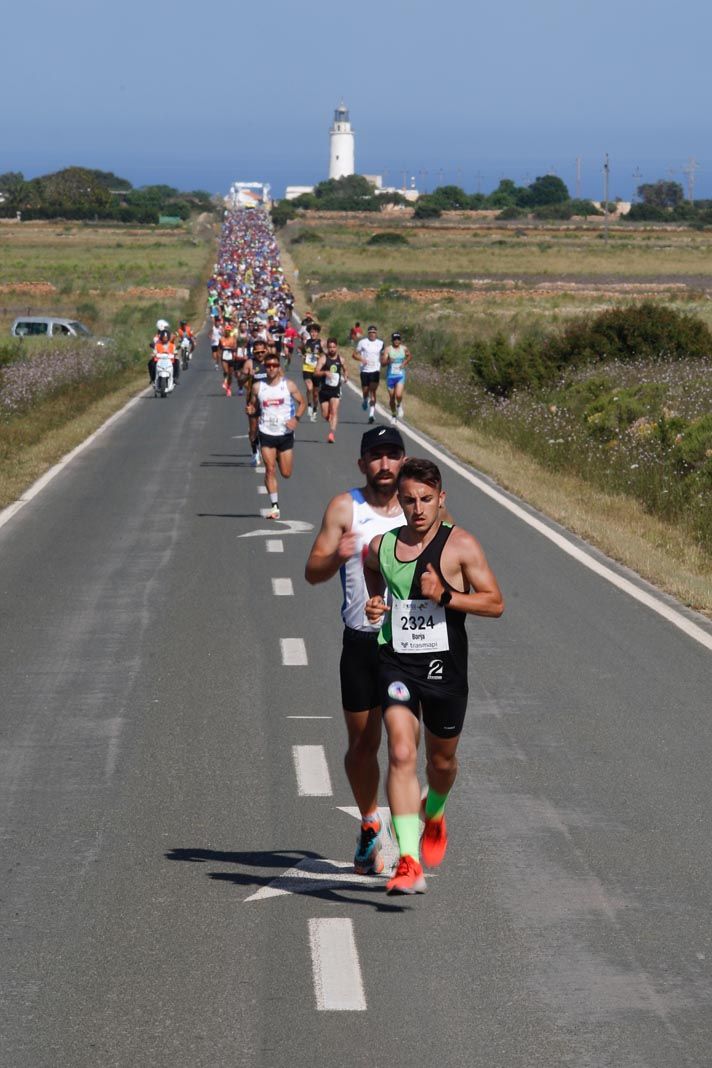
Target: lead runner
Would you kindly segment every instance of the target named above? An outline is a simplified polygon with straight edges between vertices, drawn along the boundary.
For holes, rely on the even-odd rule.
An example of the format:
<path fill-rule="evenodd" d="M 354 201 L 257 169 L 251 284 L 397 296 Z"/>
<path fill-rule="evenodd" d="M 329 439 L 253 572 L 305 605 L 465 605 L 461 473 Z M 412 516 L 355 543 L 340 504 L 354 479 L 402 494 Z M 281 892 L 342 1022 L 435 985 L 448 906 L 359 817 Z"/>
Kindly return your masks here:
<path fill-rule="evenodd" d="M 468 532 L 440 519 L 445 500 L 439 468 L 429 460 L 412 458 L 404 462 L 397 477 L 397 494 L 407 525 L 372 538 L 363 568 L 369 597 L 364 608 L 371 624 L 383 623 L 379 636 L 380 669 L 379 678 L 380 701 L 388 737 L 389 762 L 387 792 L 400 854 L 398 865 L 386 888 L 389 893 L 423 893 L 426 887 L 419 851 L 428 867 L 440 865 L 447 847 L 446 802 L 457 775 L 457 748 L 468 701 L 468 646 L 465 625 L 467 614 L 499 618 L 504 609 L 501 591 L 478 541 Z M 420 844 L 420 791 L 416 768 L 421 713 L 424 726 L 428 790 L 424 805 L 425 826 Z M 390 593 L 390 605 L 383 599 L 387 587 Z"/>
<path fill-rule="evenodd" d="M 340 672 L 342 707 L 347 728 L 348 746 L 344 761 L 346 773 L 361 816 L 361 827 L 354 859 L 354 869 L 359 874 L 382 873 L 384 866 L 381 850 L 381 822 L 378 810 L 379 767 L 378 754 L 381 737 L 381 713 L 378 696 L 378 628 L 368 622 L 363 611 L 368 594 L 364 582 L 363 561 L 370 542 L 375 535 L 402 525 L 404 517 L 396 496 L 397 476 L 404 459 L 405 451 L 402 436 L 396 428 L 375 426 L 362 435 L 358 465 L 366 484 L 337 495 L 329 502 L 306 564 L 305 577 L 310 584 L 324 583 L 340 572 L 344 596 L 341 610 L 344 627 Z"/>

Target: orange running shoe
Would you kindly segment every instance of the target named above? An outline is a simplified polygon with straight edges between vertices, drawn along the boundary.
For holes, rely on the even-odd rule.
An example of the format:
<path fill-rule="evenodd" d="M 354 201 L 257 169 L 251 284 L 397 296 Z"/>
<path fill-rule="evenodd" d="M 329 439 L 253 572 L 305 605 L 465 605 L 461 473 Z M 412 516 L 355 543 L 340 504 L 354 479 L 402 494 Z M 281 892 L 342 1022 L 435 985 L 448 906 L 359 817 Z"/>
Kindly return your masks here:
<path fill-rule="evenodd" d="M 335 441 L 335 436 L 333 432 L 330 432 L 327 439 L 329 444 L 330 443 L 334 443 Z"/>
<path fill-rule="evenodd" d="M 426 885 L 422 865 L 410 855 L 400 857 L 395 873 L 387 883 L 386 888 L 387 893 L 409 894 L 424 893 L 426 889 Z"/>
<path fill-rule="evenodd" d="M 438 819 L 431 819 L 425 818 L 425 824 L 420 845 L 423 861 L 427 867 L 432 868 L 440 865 L 447 849 L 448 839 L 445 815 Z"/>

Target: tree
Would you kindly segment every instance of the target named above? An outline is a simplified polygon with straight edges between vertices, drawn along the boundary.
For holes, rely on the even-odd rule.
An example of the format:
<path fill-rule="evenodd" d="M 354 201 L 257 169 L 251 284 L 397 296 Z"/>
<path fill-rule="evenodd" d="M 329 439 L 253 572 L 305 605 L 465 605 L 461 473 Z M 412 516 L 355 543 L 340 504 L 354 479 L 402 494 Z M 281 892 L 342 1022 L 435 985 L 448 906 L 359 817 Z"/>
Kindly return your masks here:
<path fill-rule="evenodd" d="M 640 200 L 646 207 L 661 208 L 675 208 L 684 201 L 684 191 L 679 182 L 659 180 L 653 183 L 644 183 L 638 187 L 637 194 Z"/>
<path fill-rule="evenodd" d="M 505 208 L 517 205 L 520 196 L 523 191 L 521 188 L 517 187 L 513 180 L 507 178 L 503 178 L 496 189 L 486 198 L 485 206 L 488 208 Z"/>
<path fill-rule="evenodd" d="M 132 189 L 132 183 L 126 179 L 120 177 L 112 172 L 95 169 L 88 169 L 88 173 L 92 175 L 95 181 L 107 189 L 115 191 L 127 191 Z"/>
<path fill-rule="evenodd" d="M 271 218 L 275 229 L 279 229 L 286 225 L 287 222 L 296 217 L 297 212 L 292 203 L 286 200 L 282 200 L 274 204 L 270 211 Z"/>
<path fill-rule="evenodd" d="M 565 183 L 558 176 L 550 174 L 538 177 L 518 196 L 517 203 L 522 207 L 536 207 L 551 204 L 560 204 L 569 200 L 569 192 Z"/>
<path fill-rule="evenodd" d="M 444 211 L 459 210 L 463 210 L 468 208 L 470 199 L 468 195 L 459 187 L 455 185 L 438 186 L 430 196 L 431 202 Z"/>

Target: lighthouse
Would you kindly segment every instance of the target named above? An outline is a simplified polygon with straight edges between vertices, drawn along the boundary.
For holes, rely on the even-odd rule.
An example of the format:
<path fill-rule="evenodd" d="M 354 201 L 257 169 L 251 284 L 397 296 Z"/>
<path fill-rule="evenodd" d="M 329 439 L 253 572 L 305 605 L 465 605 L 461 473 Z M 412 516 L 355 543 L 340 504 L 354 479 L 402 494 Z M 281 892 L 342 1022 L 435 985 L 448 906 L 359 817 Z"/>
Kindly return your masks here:
<path fill-rule="evenodd" d="M 355 170 L 354 153 L 354 134 L 351 127 L 348 110 L 342 100 L 334 113 L 334 120 L 330 130 L 330 150 L 329 179 L 335 179 L 354 174 Z"/>

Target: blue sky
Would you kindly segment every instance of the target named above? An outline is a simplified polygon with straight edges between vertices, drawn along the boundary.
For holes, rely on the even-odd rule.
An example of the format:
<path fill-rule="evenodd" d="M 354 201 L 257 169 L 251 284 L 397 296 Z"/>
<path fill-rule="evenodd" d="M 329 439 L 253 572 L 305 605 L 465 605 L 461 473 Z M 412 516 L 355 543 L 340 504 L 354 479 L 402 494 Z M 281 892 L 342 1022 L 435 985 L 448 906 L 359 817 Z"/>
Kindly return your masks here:
<path fill-rule="evenodd" d="M 387 183 L 401 185 L 403 171 L 421 187 L 450 182 L 489 192 L 504 175 L 523 183 L 554 169 L 574 192 L 576 156 L 582 157 L 582 195 L 601 196 L 603 154 L 611 154 L 611 195 L 628 199 L 638 182 L 668 178 L 687 183 L 683 170 L 691 156 L 698 161 L 695 195 L 712 197 L 712 133 L 709 49 L 712 7 L 701 0 L 691 0 L 682 10 L 656 0 L 538 0 L 517 0 L 478 7 L 464 0 L 425 3 L 420 0 L 363 0 L 358 6 L 312 0 L 303 7 L 281 0 L 259 6 L 215 0 L 210 7 L 183 0 L 125 0 L 114 6 L 83 0 L 32 0 L 3 14 L 2 113 L 0 120 L 0 171 L 20 170 L 30 177 L 76 163 L 115 171 L 137 185 L 152 182 L 224 192 L 234 179 L 268 179 L 280 195 L 286 184 L 312 183 L 328 176 L 328 127 L 341 96 L 349 106 L 356 135 L 356 167 L 363 173 L 386 173 Z"/>

